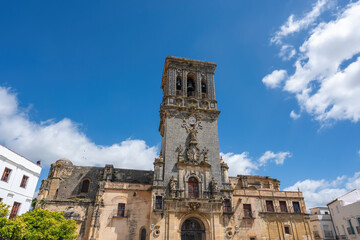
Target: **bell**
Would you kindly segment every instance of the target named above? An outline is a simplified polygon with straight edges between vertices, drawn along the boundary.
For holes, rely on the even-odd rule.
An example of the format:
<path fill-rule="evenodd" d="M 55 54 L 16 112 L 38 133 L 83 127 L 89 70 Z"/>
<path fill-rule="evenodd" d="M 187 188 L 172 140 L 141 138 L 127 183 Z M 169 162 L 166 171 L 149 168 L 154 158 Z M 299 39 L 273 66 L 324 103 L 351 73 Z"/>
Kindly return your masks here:
<path fill-rule="evenodd" d="M 188 81 L 188 86 L 187 87 L 189 91 L 194 91 L 194 85 L 193 81 Z"/>
<path fill-rule="evenodd" d="M 181 80 L 177 80 L 177 87 L 181 87 Z"/>

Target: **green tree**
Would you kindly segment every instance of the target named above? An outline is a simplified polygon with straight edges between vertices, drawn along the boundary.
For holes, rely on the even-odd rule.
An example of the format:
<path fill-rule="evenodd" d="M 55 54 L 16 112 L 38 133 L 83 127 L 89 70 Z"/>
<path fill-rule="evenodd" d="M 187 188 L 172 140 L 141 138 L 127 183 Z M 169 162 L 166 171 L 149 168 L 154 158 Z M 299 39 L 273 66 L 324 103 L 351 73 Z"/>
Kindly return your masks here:
<path fill-rule="evenodd" d="M 69 219 L 65 219 L 62 212 L 55 212 L 44 209 L 37 208 L 20 216 L 14 218 L 10 220 L 5 219 L 2 228 L 0 225 L 0 238 L 12 240 L 73 240 L 77 238 L 77 232 L 76 234 L 77 225 L 75 221 Z"/>
<path fill-rule="evenodd" d="M 1 202 L 0 203 L 0 218 L 5 217 L 7 217 L 9 213 L 9 208 L 11 207 Z"/>

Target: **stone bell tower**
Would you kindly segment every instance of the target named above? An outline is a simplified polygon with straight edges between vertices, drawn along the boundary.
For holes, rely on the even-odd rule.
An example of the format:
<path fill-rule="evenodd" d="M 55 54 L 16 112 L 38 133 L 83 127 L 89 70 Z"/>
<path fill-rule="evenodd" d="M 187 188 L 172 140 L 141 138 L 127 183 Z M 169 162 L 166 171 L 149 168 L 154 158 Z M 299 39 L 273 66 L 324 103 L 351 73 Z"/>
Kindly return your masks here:
<path fill-rule="evenodd" d="M 220 195 L 223 195 L 221 191 L 231 188 L 228 177 L 228 166 L 220 159 L 217 121 L 220 111 L 217 110 L 217 102 L 215 98 L 214 75 L 216 64 L 209 62 L 188 59 L 175 57 L 166 57 L 161 86 L 163 92 L 163 98 L 160 110 L 160 117 L 161 117 L 159 129 L 162 139 L 160 156 L 154 161 L 155 176 L 153 185 L 163 189 L 165 195 L 178 198 L 213 198 Z"/>

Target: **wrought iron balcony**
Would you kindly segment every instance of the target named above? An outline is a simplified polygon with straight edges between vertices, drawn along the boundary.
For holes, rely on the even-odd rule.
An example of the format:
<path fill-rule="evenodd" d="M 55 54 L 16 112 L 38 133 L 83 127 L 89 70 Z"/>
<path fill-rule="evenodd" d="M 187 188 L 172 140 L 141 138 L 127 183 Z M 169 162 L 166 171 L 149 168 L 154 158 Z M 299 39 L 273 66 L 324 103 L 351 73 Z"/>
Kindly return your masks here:
<path fill-rule="evenodd" d="M 244 212 L 243 219 L 255 219 L 255 211 L 250 211 L 248 212 Z"/>
<path fill-rule="evenodd" d="M 226 214 L 234 214 L 234 208 L 229 206 L 224 206 L 223 209 L 223 213 Z"/>
<path fill-rule="evenodd" d="M 274 206 L 273 208 L 269 208 L 269 210 L 265 205 L 264 209 L 266 210 L 261 213 L 265 213 L 288 214 L 307 214 L 303 212 L 302 213 L 301 209 L 295 208 L 295 209 L 291 206 L 287 206 L 286 211 L 283 207 L 281 210 L 280 206 Z"/>

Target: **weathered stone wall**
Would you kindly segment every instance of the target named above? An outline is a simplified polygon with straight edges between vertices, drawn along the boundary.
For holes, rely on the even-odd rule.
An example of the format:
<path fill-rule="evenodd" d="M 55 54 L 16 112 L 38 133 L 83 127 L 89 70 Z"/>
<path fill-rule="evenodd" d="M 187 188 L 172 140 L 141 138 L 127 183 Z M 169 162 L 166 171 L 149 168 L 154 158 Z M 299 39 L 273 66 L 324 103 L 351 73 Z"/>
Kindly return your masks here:
<path fill-rule="evenodd" d="M 85 240 L 89 239 L 90 223 L 93 212 L 93 202 L 85 199 L 67 200 L 47 200 L 43 199 L 37 206 L 43 208 L 53 211 L 62 212 L 66 215 L 68 213 L 72 215 L 69 218 L 76 221 L 78 226 L 77 230 L 79 234 L 78 240 Z"/>
<path fill-rule="evenodd" d="M 57 199 L 66 199 L 79 197 L 83 197 L 87 198 L 94 199 L 98 190 L 98 183 L 102 176 L 102 172 L 103 168 L 97 167 L 86 167 L 75 166 L 71 167 L 67 167 L 67 171 L 62 174 L 58 189 Z M 84 179 L 90 180 L 90 185 L 89 192 L 85 194 L 86 193 L 80 193 L 81 184 Z"/>
<path fill-rule="evenodd" d="M 233 196 L 234 217 L 229 221 L 228 226 L 238 226 L 239 232 L 234 234 L 234 239 L 250 239 L 250 237 L 254 237 L 258 239 L 314 239 L 309 228 L 309 217 L 306 210 L 302 193 L 298 192 L 290 192 L 267 190 L 255 190 L 239 189 L 234 191 Z M 243 204 L 251 204 L 252 217 L 245 216 Z M 292 208 L 292 204 L 293 200 L 300 203 L 301 213 L 295 213 Z M 274 212 L 267 211 L 266 206 L 266 200 L 273 200 Z M 279 201 L 286 201 L 288 212 L 280 212 Z M 285 226 L 289 228 L 291 234 L 285 234 Z"/>
<path fill-rule="evenodd" d="M 165 177 L 164 181 L 166 185 L 170 180 L 172 176 L 177 177 L 177 168 L 175 164 L 178 162 L 178 155 L 177 148 L 181 145 L 183 149 L 183 156 L 187 155 L 186 154 L 185 150 L 189 140 L 188 138 L 188 134 L 185 128 L 181 127 L 183 123 L 183 118 L 179 116 L 175 117 L 171 117 L 167 118 L 165 124 L 164 139 L 162 146 L 162 152 L 164 156 L 165 162 L 164 170 L 165 172 Z M 208 161 L 211 166 L 211 174 L 221 186 L 221 175 L 220 160 L 219 149 L 218 134 L 217 121 L 208 119 L 196 119 L 201 122 L 202 129 L 199 129 L 197 134 L 198 142 L 198 147 L 200 151 L 206 147 L 209 151 L 208 152 Z"/>
<path fill-rule="evenodd" d="M 149 234 L 150 218 L 152 207 L 151 185 L 108 182 L 105 186 L 105 192 L 103 195 L 103 205 L 100 212 L 100 226 L 98 239 L 121 240 L 136 240 L 140 239 L 140 232 L 145 227 L 147 234 Z M 125 203 L 125 217 L 117 216 L 117 215 L 118 203 Z"/>

